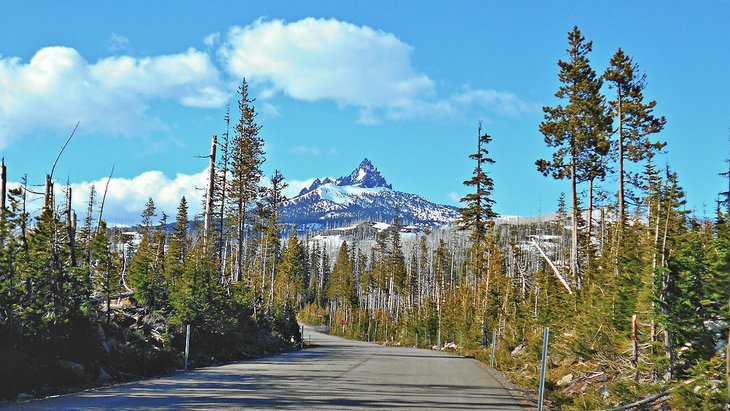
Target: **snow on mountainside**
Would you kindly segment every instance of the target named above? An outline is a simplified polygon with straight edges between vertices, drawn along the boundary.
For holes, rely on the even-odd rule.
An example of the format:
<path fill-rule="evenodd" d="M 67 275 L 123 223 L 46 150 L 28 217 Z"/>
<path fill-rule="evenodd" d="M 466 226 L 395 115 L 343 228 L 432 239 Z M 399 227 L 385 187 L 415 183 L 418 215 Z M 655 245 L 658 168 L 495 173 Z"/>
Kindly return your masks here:
<path fill-rule="evenodd" d="M 458 208 L 450 206 L 435 204 L 421 196 L 393 190 L 377 168 L 366 157 L 350 175 L 333 180 L 326 178 L 322 180 L 317 179 L 308 187 L 302 190 L 299 195 L 285 202 L 282 208 L 282 217 L 285 222 L 313 228 L 345 224 L 353 222 L 369 220 L 378 221 L 391 221 L 397 209 L 401 223 L 430 226 L 454 223 L 458 213 Z"/>

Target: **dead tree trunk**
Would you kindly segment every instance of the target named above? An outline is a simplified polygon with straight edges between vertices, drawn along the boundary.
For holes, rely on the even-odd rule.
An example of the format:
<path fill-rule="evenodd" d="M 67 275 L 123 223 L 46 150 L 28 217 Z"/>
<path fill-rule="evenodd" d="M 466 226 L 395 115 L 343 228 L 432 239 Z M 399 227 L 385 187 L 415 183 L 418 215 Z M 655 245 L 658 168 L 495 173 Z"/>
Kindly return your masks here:
<path fill-rule="evenodd" d="M 207 250 L 208 241 L 212 219 L 212 210 L 214 203 L 213 194 L 215 183 L 215 167 L 217 143 L 217 136 L 213 134 L 212 140 L 209 165 L 209 178 L 208 187 L 206 195 L 206 201 L 204 213 L 204 230 L 203 234 L 204 248 Z"/>
<path fill-rule="evenodd" d="M 4 159 L 0 160 L 0 214 L 2 214 L 6 207 L 6 200 L 7 178 L 7 172 Z"/>
<path fill-rule="evenodd" d="M 52 211 L 54 207 L 53 190 L 53 183 L 50 175 L 46 175 L 45 187 L 44 196 L 44 208 Z"/>
<path fill-rule="evenodd" d="M 68 243 L 70 254 L 70 262 L 72 267 L 76 267 L 77 265 L 75 245 L 75 232 L 73 211 L 71 206 L 72 202 L 72 189 L 70 186 L 67 188 L 66 205 L 66 211 L 65 209 L 66 218 L 68 239 Z"/>
<path fill-rule="evenodd" d="M 587 235 L 586 242 L 587 268 L 589 269 L 593 254 L 591 249 L 592 245 L 592 241 L 593 221 L 593 202 L 594 180 L 592 177 L 589 182 L 588 210 Z"/>
<path fill-rule="evenodd" d="M 577 289 L 581 289 L 581 281 L 579 269 L 578 245 L 578 227 L 579 213 L 578 204 L 577 181 L 577 173 L 575 160 L 575 156 L 573 156 L 570 164 L 571 176 L 572 203 L 571 208 L 572 221 L 571 244 L 571 273 Z"/>
<path fill-rule="evenodd" d="M 96 231 L 98 232 L 100 226 L 102 221 L 104 205 L 110 182 L 111 179 L 114 171 L 115 165 L 113 164 L 111 169 L 110 174 L 107 180 L 104 192 L 100 206 L 98 222 L 97 223 L 97 227 Z"/>

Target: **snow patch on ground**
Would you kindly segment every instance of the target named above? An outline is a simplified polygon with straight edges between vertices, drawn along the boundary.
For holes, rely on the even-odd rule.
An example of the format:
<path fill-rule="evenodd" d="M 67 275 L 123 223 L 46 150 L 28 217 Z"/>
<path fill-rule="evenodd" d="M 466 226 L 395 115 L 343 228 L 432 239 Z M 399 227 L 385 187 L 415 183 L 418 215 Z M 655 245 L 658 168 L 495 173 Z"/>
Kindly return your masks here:
<path fill-rule="evenodd" d="M 386 230 L 391 227 L 391 225 L 386 223 L 378 222 L 373 225 L 373 229 L 374 228 L 380 231 Z"/>

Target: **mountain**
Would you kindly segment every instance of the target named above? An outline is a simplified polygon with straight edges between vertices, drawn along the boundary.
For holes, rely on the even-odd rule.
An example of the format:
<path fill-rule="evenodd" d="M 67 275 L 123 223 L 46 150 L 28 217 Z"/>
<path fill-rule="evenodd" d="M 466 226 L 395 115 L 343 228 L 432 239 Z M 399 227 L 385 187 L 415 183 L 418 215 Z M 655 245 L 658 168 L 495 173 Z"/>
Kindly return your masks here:
<path fill-rule="evenodd" d="M 286 222 L 313 229 L 329 226 L 337 226 L 362 221 L 392 221 L 397 209 L 401 223 L 405 225 L 428 226 L 441 225 L 453 223 L 458 215 L 458 211 L 456 207 L 432 203 L 421 196 L 393 190 L 381 173 L 366 157 L 352 173 L 334 180 L 329 178 L 317 179 L 308 187 L 301 190 L 299 195 L 286 201 L 282 208 L 282 219 Z"/>

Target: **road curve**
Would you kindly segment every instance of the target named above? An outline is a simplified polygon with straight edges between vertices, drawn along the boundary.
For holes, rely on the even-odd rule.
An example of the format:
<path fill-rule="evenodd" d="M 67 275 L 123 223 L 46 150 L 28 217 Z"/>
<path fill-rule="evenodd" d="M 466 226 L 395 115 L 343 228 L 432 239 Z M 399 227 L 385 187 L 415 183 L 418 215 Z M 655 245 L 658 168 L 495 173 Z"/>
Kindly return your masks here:
<path fill-rule="evenodd" d="M 433 351 L 411 348 L 385 347 L 370 343 L 346 340 L 317 332 L 307 326 L 304 340 L 311 341 L 312 347 L 303 350 L 265 358 L 222 366 L 205 368 L 161 378 L 124 384 L 13 405 L 8 409 L 102 409 L 119 408 L 124 409 L 237 408 L 286 409 L 457 409 L 520 410 L 527 408 L 486 371 L 472 360 Z"/>

